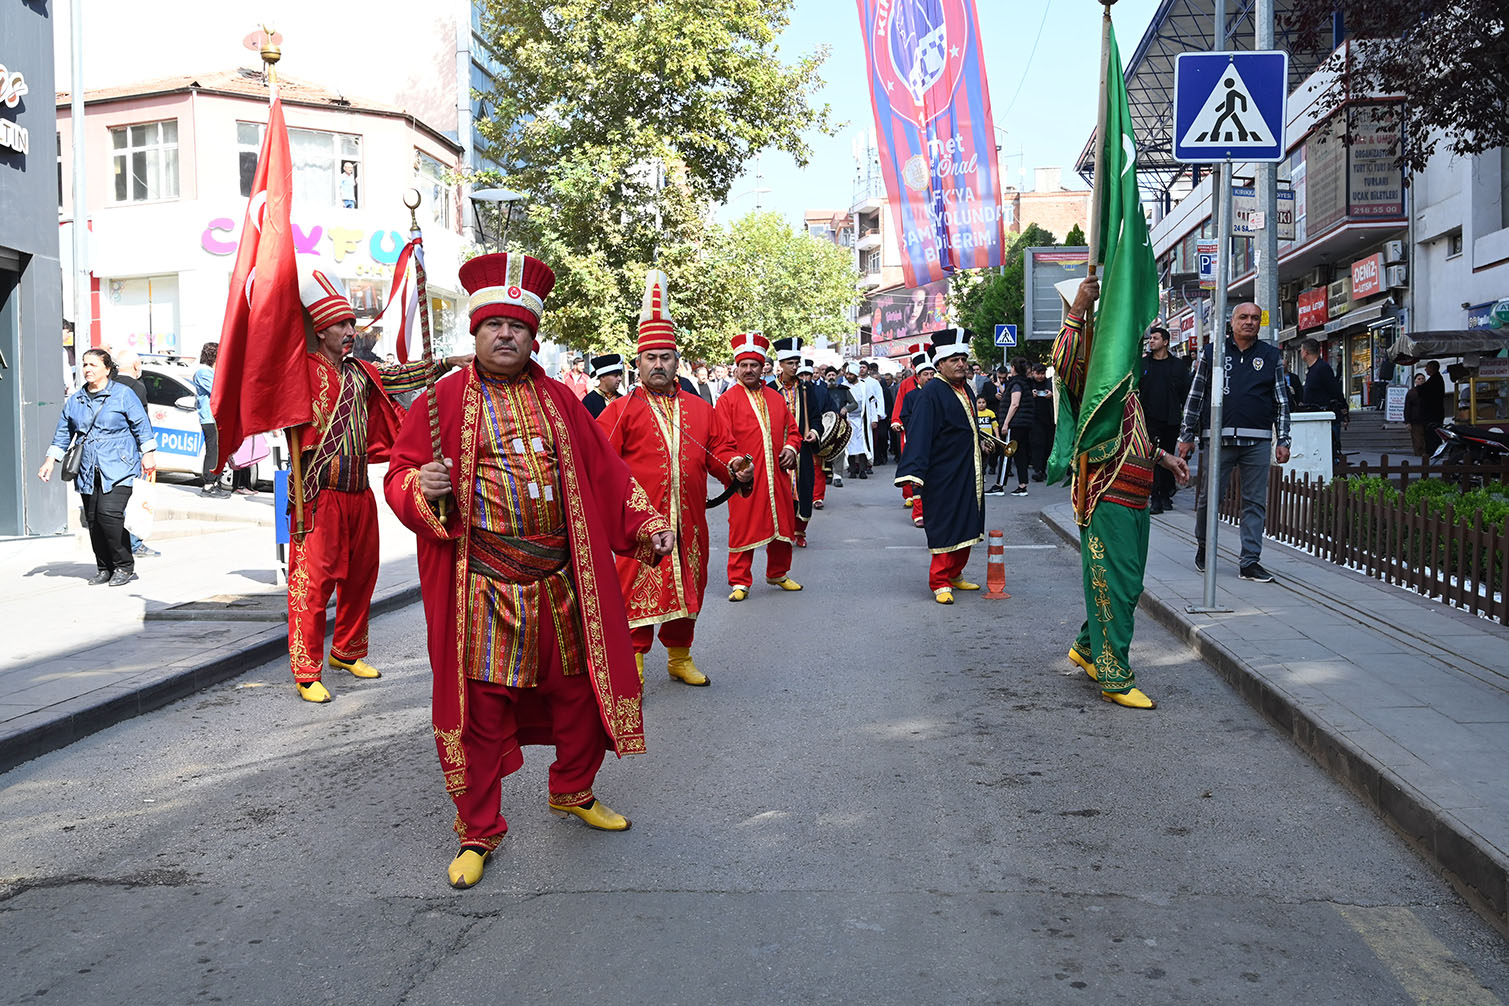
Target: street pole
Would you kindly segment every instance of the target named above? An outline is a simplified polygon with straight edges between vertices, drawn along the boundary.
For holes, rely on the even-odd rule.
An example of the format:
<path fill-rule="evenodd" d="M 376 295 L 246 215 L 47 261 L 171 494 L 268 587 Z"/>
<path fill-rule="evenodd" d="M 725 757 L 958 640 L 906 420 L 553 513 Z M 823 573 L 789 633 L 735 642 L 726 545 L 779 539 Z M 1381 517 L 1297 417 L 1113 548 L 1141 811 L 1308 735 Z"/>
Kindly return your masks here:
<path fill-rule="evenodd" d="M 1217 551 L 1221 487 L 1219 483 L 1222 415 L 1224 392 L 1224 349 L 1230 252 L 1232 207 L 1231 186 L 1232 163 L 1229 157 L 1216 169 L 1215 210 L 1218 242 L 1211 336 L 1211 367 L 1207 395 L 1210 421 L 1200 476 L 1206 479 L 1205 558 L 1203 605 L 1186 607 L 1189 613 L 1218 613 L 1231 611 L 1216 604 Z M 1225 24 L 1225 0 L 1216 0 L 1214 14 L 1213 51 L 1223 51 L 1226 45 Z"/>
<path fill-rule="evenodd" d="M 1265 162 L 1256 166 L 1254 181 L 1257 207 L 1262 216 L 1263 227 L 1255 230 L 1253 237 L 1257 261 L 1254 300 L 1269 315 L 1262 338 L 1276 342 L 1282 322 L 1278 293 L 1278 275 L 1277 248 L 1278 242 L 1277 163 Z M 1257 0 L 1254 49 L 1259 50 L 1273 50 L 1275 41 L 1274 28 L 1274 0 Z M 1269 124 L 1283 136 L 1286 130 L 1286 122 Z"/>
<path fill-rule="evenodd" d="M 82 366 L 83 354 L 92 344 L 92 306 L 87 254 L 89 216 L 86 191 L 85 112 L 83 73 L 83 37 L 82 14 L 83 0 L 72 0 L 70 22 L 72 55 L 70 108 L 72 147 L 72 265 L 74 277 L 74 328 L 75 378 L 78 388 L 84 385 Z"/>

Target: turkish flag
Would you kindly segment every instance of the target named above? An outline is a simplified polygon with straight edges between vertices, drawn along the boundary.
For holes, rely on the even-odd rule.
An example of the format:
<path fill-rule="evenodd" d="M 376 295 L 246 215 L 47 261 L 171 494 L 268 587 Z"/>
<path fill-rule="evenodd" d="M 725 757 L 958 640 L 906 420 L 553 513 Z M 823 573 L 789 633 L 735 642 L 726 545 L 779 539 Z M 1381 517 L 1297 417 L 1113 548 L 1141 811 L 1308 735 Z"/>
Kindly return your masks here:
<path fill-rule="evenodd" d="M 307 376 L 305 330 L 291 223 L 292 171 L 287 132 L 280 100 L 274 97 L 239 244 L 217 354 L 211 404 L 219 440 L 217 471 L 247 436 L 313 422 L 312 396 Z"/>

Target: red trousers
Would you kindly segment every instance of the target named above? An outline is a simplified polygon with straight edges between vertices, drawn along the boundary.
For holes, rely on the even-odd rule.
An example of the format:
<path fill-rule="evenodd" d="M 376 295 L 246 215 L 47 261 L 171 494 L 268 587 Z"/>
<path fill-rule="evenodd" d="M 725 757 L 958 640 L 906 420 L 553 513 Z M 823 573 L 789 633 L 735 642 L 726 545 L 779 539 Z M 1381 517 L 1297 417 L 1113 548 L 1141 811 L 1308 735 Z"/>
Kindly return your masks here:
<path fill-rule="evenodd" d="M 914 498 L 913 487 L 911 483 L 905 483 L 901 486 L 903 498 L 907 503 L 912 503 Z"/>
<path fill-rule="evenodd" d="M 689 648 L 693 642 L 695 626 L 695 620 L 690 618 L 679 618 L 658 624 L 658 636 L 661 643 L 665 648 L 678 647 Z M 646 653 L 651 649 L 657 625 L 645 625 L 639 627 L 631 628 L 630 633 L 634 651 L 641 654 Z"/>
<path fill-rule="evenodd" d="M 914 495 L 909 498 L 912 509 L 912 519 L 915 524 L 920 526 L 923 520 L 923 499 L 921 495 Z"/>
<path fill-rule="evenodd" d="M 824 469 L 824 465 L 821 459 L 814 457 L 814 475 L 815 475 L 813 496 L 814 502 L 825 499 L 826 487 L 827 487 Z"/>
<path fill-rule="evenodd" d="M 952 580 L 961 578 L 973 547 L 968 547 L 949 552 L 932 555 L 929 573 L 929 586 L 935 593 L 939 590 L 950 586 Z"/>
<path fill-rule="evenodd" d="M 766 579 L 777 580 L 784 578 L 791 568 L 792 556 L 792 547 L 791 543 L 773 539 L 767 547 Z M 750 587 L 752 582 L 753 557 L 756 549 L 729 552 L 727 569 L 729 586 L 734 587 Z"/>
<path fill-rule="evenodd" d="M 306 536 L 291 541 L 289 554 L 288 613 L 290 663 L 296 682 L 319 681 L 324 661 L 326 609 L 333 592 L 337 597 L 331 656 L 349 663 L 367 655 L 369 609 L 379 569 L 376 499 L 370 489 L 355 494 L 325 488 L 305 510 Z"/>
<path fill-rule="evenodd" d="M 591 789 L 610 743 L 601 721 L 598 703 L 588 674 L 563 675 L 551 618 L 540 619 L 539 638 L 540 671 L 537 685 L 527 690 L 468 678 L 466 682 L 466 715 L 460 738 L 466 759 L 466 786 L 461 793 L 452 795 L 458 812 L 454 828 L 461 842 L 494 849 L 508 827 L 500 808 L 502 778 L 522 768 L 523 758 L 517 738 L 515 704 L 523 693 L 533 693 L 531 698 L 546 703 L 557 757 L 548 770 L 550 802 L 563 806 L 584 806 L 595 800 Z"/>

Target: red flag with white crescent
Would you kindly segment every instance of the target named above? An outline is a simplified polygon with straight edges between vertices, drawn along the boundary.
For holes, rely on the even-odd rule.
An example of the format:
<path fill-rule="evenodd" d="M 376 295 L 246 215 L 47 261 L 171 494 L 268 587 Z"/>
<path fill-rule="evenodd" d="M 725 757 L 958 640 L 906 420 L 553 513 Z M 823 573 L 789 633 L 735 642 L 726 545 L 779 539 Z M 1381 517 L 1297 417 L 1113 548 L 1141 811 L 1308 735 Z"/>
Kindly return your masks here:
<path fill-rule="evenodd" d="M 274 98 L 242 229 L 217 354 L 211 404 L 218 432 L 218 470 L 247 436 L 313 422 L 312 397 L 307 378 L 305 330 L 291 222 L 292 172 L 288 138 L 280 99 Z"/>

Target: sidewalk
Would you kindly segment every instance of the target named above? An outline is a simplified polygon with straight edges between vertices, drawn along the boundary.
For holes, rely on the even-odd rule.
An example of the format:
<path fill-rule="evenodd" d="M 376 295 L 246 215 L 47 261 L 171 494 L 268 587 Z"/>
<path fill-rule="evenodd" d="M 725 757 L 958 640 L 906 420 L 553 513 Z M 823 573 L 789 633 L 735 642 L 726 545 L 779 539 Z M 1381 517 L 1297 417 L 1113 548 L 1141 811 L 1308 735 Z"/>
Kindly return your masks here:
<path fill-rule="evenodd" d="M 277 584 L 271 493 L 211 500 L 192 487 L 162 484 L 156 506 L 157 526 L 149 545 L 161 551 L 161 557 L 137 559 L 138 580 L 119 588 L 86 585 L 96 568 L 86 535 L 78 531 L 56 536 L 0 540 L 0 599 L 14 646 L 0 656 L 0 772 L 122 720 L 159 707 L 287 652 L 285 589 Z M 413 537 L 379 500 L 381 568 L 373 603 L 374 614 L 418 600 Z M 76 513 L 78 497 L 70 491 L 69 508 Z M 380 492 L 381 469 L 372 473 Z"/>
<path fill-rule="evenodd" d="M 1261 712 L 1436 865 L 1476 908 L 1506 932 L 1506 875 L 1509 871 L 1509 788 L 1503 783 L 1509 759 L 1509 629 L 1322 561 L 1275 541 L 1265 539 L 1262 562 L 1277 578 L 1272 584 L 1237 579 L 1237 532 L 1223 522 L 1219 535 L 1217 602 L 1232 614 L 1190 615 L 1185 605 L 1203 603 L 1203 577 L 1194 570 L 1193 494 L 1183 494 L 1180 509 L 1153 518 L 1142 608 L 1181 638 Z M 1068 503 L 1044 508 L 1043 519 L 1077 547 L 1080 538 Z M 1146 683 L 1156 698 L 1156 682 Z"/>

